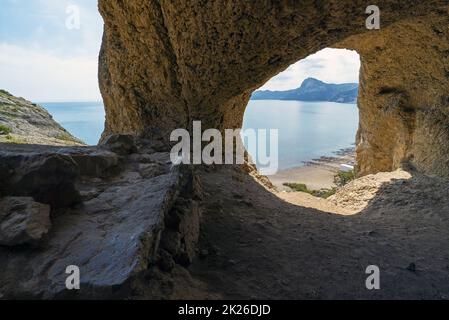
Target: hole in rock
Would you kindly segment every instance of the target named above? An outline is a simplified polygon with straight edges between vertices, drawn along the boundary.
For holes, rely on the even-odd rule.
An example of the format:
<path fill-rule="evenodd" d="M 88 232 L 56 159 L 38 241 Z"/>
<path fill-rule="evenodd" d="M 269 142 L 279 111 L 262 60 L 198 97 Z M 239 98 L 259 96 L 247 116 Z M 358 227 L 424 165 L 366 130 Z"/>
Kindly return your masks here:
<path fill-rule="evenodd" d="M 274 151 L 269 134 L 270 129 L 278 130 L 278 171 L 268 177 L 278 189 L 286 191 L 306 191 L 318 196 L 327 197 L 340 185 L 352 178 L 355 161 L 355 143 L 359 120 L 357 104 L 360 61 L 359 55 L 355 51 L 326 48 L 292 65 L 283 72 L 275 76 L 259 89 L 254 92 L 245 112 L 243 130 L 254 130 L 265 129 L 267 133 L 266 150 L 262 150 L 260 143 L 255 150 L 248 146 L 248 139 L 244 139 L 248 151 L 259 170 L 266 166 L 260 156 Z M 269 158 L 275 159 L 271 154 Z"/>

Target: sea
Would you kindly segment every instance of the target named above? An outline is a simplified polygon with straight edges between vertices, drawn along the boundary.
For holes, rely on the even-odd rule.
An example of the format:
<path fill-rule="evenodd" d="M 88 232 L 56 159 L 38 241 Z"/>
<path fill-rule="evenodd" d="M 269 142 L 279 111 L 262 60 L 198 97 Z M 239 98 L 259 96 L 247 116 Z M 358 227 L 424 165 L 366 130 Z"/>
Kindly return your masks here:
<path fill-rule="evenodd" d="M 41 103 L 37 103 L 45 108 L 53 117 L 53 119 L 61 125 L 74 136 L 89 145 L 95 145 L 97 144 L 104 129 L 105 117 L 105 112 L 103 102 L 61 102 Z"/>
<path fill-rule="evenodd" d="M 333 156 L 337 152 L 354 146 L 359 120 L 359 115 L 357 105 L 328 102 L 312 102 L 269 100 L 251 100 L 245 112 L 243 129 L 277 129 L 279 139 L 278 143 L 279 163 L 279 170 L 302 166 L 307 162 L 325 156 Z M 55 102 L 47 103 L 38 103 L 48 110 L 55 120 L 59 123 L 73 135 L 89 145 L 96 145 L 104 129 L 105 113 L 102 102 Z"/>

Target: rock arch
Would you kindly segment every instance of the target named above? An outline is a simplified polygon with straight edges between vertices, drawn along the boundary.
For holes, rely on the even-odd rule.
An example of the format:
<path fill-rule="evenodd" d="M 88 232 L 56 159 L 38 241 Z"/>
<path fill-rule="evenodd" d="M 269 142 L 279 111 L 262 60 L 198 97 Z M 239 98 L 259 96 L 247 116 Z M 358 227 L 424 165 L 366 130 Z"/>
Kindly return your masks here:
<path fill-rule="evenodd" d="M 212 127 L 221 129 L 240 127 L 244 111 L 252 91 L 291 64 L 325 47 L 350 48 L 358 51 L 362 60 L 359 100 L 360 124 L 357 140 L 357 154 L 360 175 L 395 169 L 405 161 L 410 161 L 423 172 L 449 175 L 449 30 L 449 6 L 447 1 L 401 1 L 385 0 L 376 2 L 381 10 L 381 31 L 372 31 L 365 29 L 365 1 L 296 1 L 292 0 L 218 1 L 99 0 L 99 8 L 105 22 L 104 38 L 100 56 L 99 79 L 107 114 L 105 135 L 115 133 L 143 134 L 166 145 L 171 131 L 176 128 L 188 128 L 193 120 L 202 120 L 203 128 Z"/>

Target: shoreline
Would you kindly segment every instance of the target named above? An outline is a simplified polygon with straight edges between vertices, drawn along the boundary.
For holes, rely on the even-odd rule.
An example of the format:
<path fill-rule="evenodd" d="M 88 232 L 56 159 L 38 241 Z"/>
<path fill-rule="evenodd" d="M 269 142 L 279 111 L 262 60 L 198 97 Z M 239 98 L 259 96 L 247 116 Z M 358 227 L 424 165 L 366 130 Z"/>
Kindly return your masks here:
<path fill-rule="evenodd" d="M 283 185 L 285 183 L 301 183 L 306 185 L 311 190 L 330 189 L 336 186 L 334 182 L 334 177 L 340 169 L 341 164 L 355 164 L 355 147 L 350 147 L 336 151 L 334 156 L 323 156 L 319 158 L 304 162 L 303 166 L 300 166 L 279 170 L 277 174 L 268 177 L 274 186 L 280 191 L 292 192 L 290 188 Z"/>

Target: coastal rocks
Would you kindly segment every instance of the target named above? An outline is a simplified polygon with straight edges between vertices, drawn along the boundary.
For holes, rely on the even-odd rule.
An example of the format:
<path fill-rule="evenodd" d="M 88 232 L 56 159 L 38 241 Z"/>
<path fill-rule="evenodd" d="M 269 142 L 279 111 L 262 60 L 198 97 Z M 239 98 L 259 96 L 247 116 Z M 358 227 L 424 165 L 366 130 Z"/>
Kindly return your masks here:
<path fill-rule="evenodd" d="M 0 246 L 14 246 L 28 244 L 34 244 L 41 240 L 44 235 L 48 233 L 51 225 L 50 218 L 50 206 L 35 202 L 32 198 L 22 197 L 7 197 L 0 200 Z"/>
<path fill-rule="evenodd" d="M 51 115 L 42 107 L 22 98 L 16 97 L 4 90 L 0 90 L 0 123 L 4 128 L 8 128 L 8 134 L 0 135 L 0 143 L 32 144 L 41 145 L 74 146 L 80 146 L 84 144 L 74 137 L 53 119 Z"/>
<path fill-rule="evenodd" d="M 229 129 L 241 127 L 245 109 L 252 92 L 290 65 L 326 47 L 348 48 L 360 52 L 362 63 L 359 94 L 360 126 L 357 142 L 358 174 L 363 175 L 399 168 L 402 162 L 411 161 L 423 172 L 449 175 L 447 156 L 449 136 L 444 126 L 447 121 L 449 59 L 448 3 L 442 0 L 414 2 L 411 10 L 410 3 L 387 0 L 378 3 L 382 13 L 380 30 L 366 30 L 364 12 L 367 5 L 365 1 L 334 1 L 316 2 L 264 1 L 225 2 L 216 0 L 205 3 L 199 0 L 180 3 L 140 0 L 129 2 L 114 0 L 99 0 L 99 8 L 106 24 L 100 56 L 99 75 L 100 85 L 106 108 L 106 136 L 112 133 L 129 133 L 140 134 L 169 143 L 170 131 L 179 128 L 190 128 L 193 121 L 201 120 L 203 128 Z"/>

